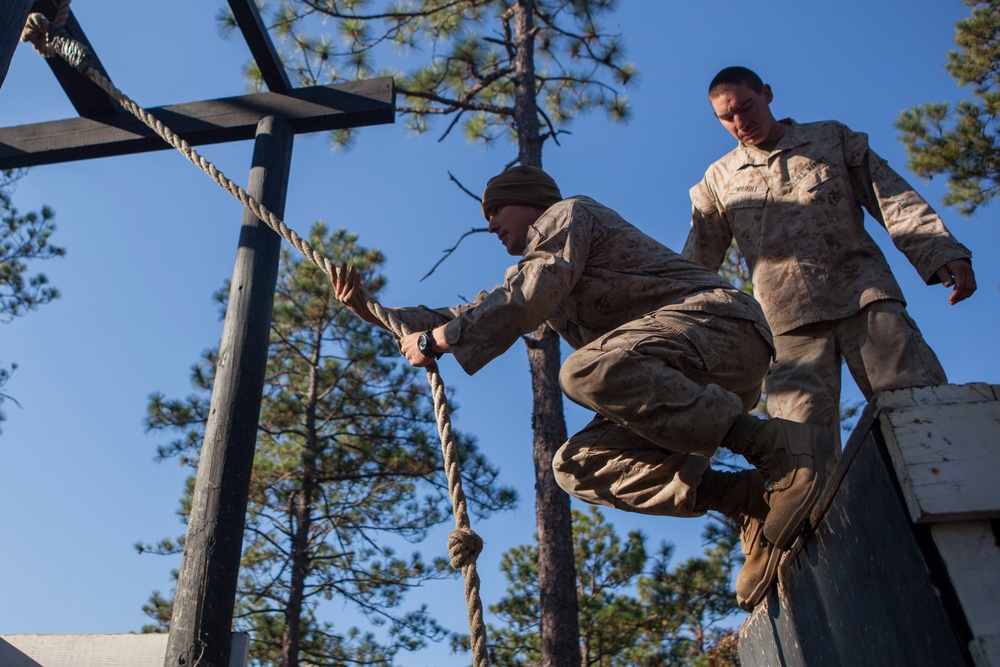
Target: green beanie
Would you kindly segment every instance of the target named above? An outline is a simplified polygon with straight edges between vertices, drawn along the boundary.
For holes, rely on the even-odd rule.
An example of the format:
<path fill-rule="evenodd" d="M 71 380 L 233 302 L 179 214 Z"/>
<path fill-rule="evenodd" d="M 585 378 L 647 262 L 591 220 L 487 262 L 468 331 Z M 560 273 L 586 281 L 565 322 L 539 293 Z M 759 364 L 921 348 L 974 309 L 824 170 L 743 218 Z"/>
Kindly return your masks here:
<path fill-rule="evenodd" d="M 482 195 L 482 208 L 484 216 L 490 211 L 507 204 L 519 204 L 534 205 L 547 208 L 563 199 L 555 181 L 541 169 L 527 166 L 515 166 L 490 179 Z"/>

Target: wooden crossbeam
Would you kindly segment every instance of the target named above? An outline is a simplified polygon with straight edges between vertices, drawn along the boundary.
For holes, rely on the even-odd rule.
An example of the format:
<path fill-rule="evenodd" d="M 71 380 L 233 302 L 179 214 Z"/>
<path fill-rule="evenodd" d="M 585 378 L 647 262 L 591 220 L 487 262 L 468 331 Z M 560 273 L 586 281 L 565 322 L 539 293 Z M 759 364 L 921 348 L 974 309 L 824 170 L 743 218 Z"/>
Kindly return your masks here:
<path fill-rule="evenodd" d="M 120 110 L 110 97 L 99 87 L 59 57 L 46 58 L 47 63 L 70 101 L 81 117 L 93 118 L 113 113 Z M 74 15 L 70 10 L 64 29 L 69 36 L 84 46 L 90 54 L 89 64 L 104 76 L 113 80 L 105 69 Z M 35 0 L 32 11 L 41 13 L 51 20 L 55 17 L 58 4 L 55 0 Z"/>
<path fill-rule="evenodd" d="M 148 111 L 193 146 L 252 139 L 258 123 L 264 117 L 272 116 L 287 119 L 294 134 L 390 123 L 394 120 L 395 89 L 391 78 L 380 78 L 366 81 L 295 89 L 282 94 L 272 92 L 152 108 Z M 157 135 L 128 112 L 120 111 L 98 118 L 77 118 L 4 128 L 0 128 L 0 169 L 7 169 L 158 150 L 170 148 Z"/>
<path fill-rule="evenodd" d="M 251 0 L 229 0 L 230 7 L 266 85 L 271 92 L 285 92 L 292 88 L 285 69 L 262 20 L 255 1 Z"/>

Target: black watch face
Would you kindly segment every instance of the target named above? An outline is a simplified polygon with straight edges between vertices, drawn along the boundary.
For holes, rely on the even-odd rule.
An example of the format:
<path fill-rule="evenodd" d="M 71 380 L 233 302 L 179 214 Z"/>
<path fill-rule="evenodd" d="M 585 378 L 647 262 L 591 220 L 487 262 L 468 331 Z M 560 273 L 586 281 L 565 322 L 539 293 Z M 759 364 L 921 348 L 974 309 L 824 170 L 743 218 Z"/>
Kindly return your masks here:
<path fill-rule="evenodd" d="M 418 348 L 420 352 L 426 356 L 430 356 L 430 343 L 429 338 L 425 332 L 420 335 L 418 339 Z"/>

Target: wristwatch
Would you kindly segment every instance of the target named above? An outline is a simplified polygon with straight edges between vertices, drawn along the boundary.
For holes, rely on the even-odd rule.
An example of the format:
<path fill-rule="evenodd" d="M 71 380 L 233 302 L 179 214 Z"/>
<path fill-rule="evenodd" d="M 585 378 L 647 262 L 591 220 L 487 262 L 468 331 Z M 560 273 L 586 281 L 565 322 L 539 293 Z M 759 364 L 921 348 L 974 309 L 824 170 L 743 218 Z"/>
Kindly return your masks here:
<path fill-rule="evenodd" d="M 433 351 L 433 337 L 432 330 L 427 330 L 418 337 L 417 345 L 418 349 L 424 356 L 431 357 L 435 359 L 440 359 L 443 354 Z"/>

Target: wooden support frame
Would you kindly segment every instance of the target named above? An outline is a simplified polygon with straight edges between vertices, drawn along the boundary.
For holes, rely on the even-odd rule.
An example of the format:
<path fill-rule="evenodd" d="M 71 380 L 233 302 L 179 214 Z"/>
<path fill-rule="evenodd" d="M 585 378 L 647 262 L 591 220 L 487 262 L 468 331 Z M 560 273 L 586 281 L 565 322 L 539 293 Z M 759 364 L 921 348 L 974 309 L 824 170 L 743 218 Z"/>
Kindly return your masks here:
<path fill-rule="evenodd" d="M 297 89 L 284 93 L 263 93 L 153 108 L 148 111 L 192 146 L 253 139 L 259 120 L 269 116 L 287 119 L 294 134 L 389 123 L 394 119 L 395 90 L 391 77 L 365 81 Z M 0 170 L 167 149 L 171 147 L 129 112 L 119 111 L 100 118 L 77 118 L 4 128 L 0 128 Z"/>
<path fill-rule="evenodd" d="M 273 92 L 285 92 L 293 88 L 260 16 L 256 3 L 245 0 L 229 0 L 230 7 L 257 64 L 263 79 L 269 90 Z"/>
<path fill-rule="evenodd" d="M 230 662 L 230 639 L 251 474 L 263 388 L 281 238 L 249 211 L 245 211 L 211 400 L 210 413 L 202 449 L 165 657 L 164 667 L 223 667 Z M 247 192 L 280 218 L 283 214 L 294 134 L 365 126 L 394 122 L 395 89 L 391 78 L 293 90 L 253 0 L 228 0 L 231 10 L 271 92 L 160 107 L 148 111 L 192 146 L 256 138 Z M 0 170 L 171 148 L 148 127 L 118 106 L 105 92 L 58 57 L 47 62 L 81 117 L 0 129 Z M 30 6 L 30 0 L 8 0 L 0 11 L 0 85 L 4 78 Z M 68 34 L 91 50 L 93 67 L 110 79 L 71 12 L 64 27 Z M 30 9 L 54 18 L 58 0 L 36 0 Z"/>

